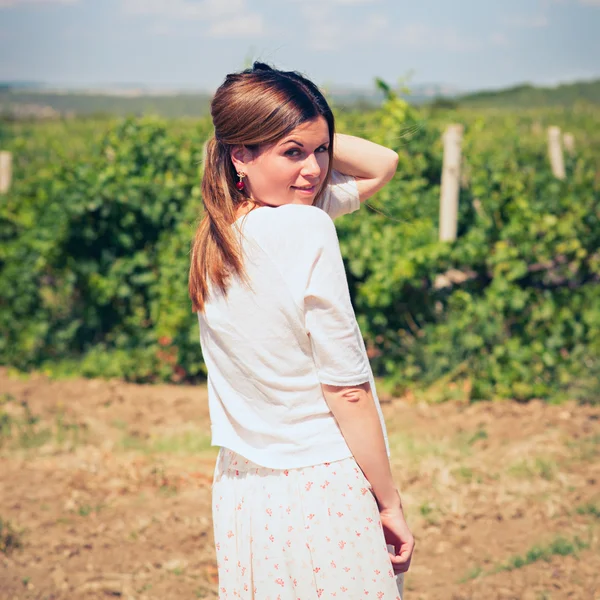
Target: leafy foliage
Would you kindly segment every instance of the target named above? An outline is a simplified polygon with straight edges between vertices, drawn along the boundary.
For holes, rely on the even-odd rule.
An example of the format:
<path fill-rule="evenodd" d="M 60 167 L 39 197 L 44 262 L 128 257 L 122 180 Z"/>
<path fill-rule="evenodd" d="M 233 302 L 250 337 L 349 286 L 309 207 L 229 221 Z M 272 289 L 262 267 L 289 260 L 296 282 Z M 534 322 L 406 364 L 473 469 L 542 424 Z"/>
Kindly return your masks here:
<path fill-rule="evenodd" d="M 354 304 L 376 375 L 385 376 L 398 391 L 442 383 L 446 393 L 455 383 L 467 388 L 472 399 L 502 397 L 522 399 L 575 397 L 589 401 L 597 399 L 600 377 L 600 177 L 597 164 L 600 137 L 593 125 L 599 114 L 592 108 L 508 112 L 414 109 L 384 83 L 378 82 L 387 99 L 377 112 L 338 111 L 338 130 L 363 136 L 396 149 L 399 155 L 398 175 L 360 213 L 339 220 L 339 232 Z M 166 122 L 146 118 L 104 123 L 86 121 L 33 126 L 12 124 L 0 131 L 3 146 L 16 152 L 15 186 L 0 202 L 0 325 L 5 334 L 0 341 L 0 362 L 25 369 L 43 367 L 55 373 L 79 372 L 142 381 L 190 381 L 205 374 L 198 341 L 197 321 L 187 296 L 188 249 L 200 212 L 199 180 L 202 145 L 210 130 L 209 120 Z M 463 172 L 457 240 L 451 243 L 438 242 L 439 188 L 442 164 L 441 132 L 449 121 L 465 125 Z M 545 127 L 554 123 L 575 133 L 576 153 L 566 157 L 567 180 L 556 181 L 548 167 Z"/>
<path fill-rule="evenodd" d="M 600 181 L 594 159 L 599 140 L 578 131 L 578 155 L 567 158 L 568 179 L 562 183 L 553 177 L 547 164 L 545 136 L 533 133 L 542 127 L 528 118 L 501 115 L 482 118 L 459 112 L 452 116 L 466 127 L 463 149 L 465 182 L 461 194 L 457 242 L 450 244 L 437 242 L 441 148 L 441 133 L 434 120 L 419 122 L 408 106 L 403 128 L 410 138 L 392 146 L 401 155 L 398 175 L 379 197 L 378 205 L 399 223 L 379 214 L 344 220 L 342 233 L 343 247 L 353 281 L 355 305 L 377 372 L 392 379 L 400 389 L 442 380 L 447 383 L 468 379 L 471 399 L 499 396 L 521 399 L 574 396 L 590 400 L 599 390 L 600 310 L 599 262 L 600 232 Z M 438 288 L 435 276 L 450 271 L 467 275 L 461 284 Z M 397 112 L 398 97 L 390 97 L 383 109 L 384 116 Z"/>
<path fill-rule="evenodd" d="M 202 372 L 202 362 L 197 342 L 197 323 L 189 310 L 186 291 L 187 273 L 185 264 L 194 218 L 194 207 L 199 205 L 198 169 L 201 158 L 200 147 L 181 134 L 172 137 L 162 122 L 128 120 L 110 129 L 82 160 L 55 161 L 18 182 L 1 206 L 0 223 L 3 244 L 0 256 L 2 304 L 0 320 L 5 335 L 0 343 L 0 353 L 4 362 L 27 368 L 69 358 L 79 364 L 83 374 L 117 376 L 138 380 L 179 379 Z"/>

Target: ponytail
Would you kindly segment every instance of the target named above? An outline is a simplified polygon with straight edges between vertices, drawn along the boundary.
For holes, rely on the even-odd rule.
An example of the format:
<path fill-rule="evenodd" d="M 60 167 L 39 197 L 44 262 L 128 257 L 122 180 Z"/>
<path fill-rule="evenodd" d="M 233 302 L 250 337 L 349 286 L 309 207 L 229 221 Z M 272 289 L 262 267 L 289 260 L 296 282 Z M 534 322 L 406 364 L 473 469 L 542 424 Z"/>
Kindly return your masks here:
<path fill-rule="evenodd" d="M 189 278 L 189 294 L 192 301 L 192 310 L 202 312 L 209 295 L 209 282 L 225 294 L 228 280 L 231 275 L 245 277 L 240 245 L 230 225 L 235 221 L 236 205 L 233 194 L 238 194 L 234 184 L 233 166 L 227 155 L 228 149 L 213 136 L 208 141 L 205 147 L 205 162 L 201 190 L 205 213 L 196 232 L 192 245 Z"/>

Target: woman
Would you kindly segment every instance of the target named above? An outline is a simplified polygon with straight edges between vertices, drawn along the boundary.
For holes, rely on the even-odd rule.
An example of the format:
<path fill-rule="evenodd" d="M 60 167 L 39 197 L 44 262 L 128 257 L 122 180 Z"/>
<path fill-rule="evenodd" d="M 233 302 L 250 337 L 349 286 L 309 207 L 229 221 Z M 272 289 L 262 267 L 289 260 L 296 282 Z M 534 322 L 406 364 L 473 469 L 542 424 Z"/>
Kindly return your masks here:
<path fill-rule="evenodd" d="M 331 597 L 401 599 L 403 574 L 409 567 L 414 545 L 391 474 L 387 436 L 365 348 L 352 308 L 333 218 L 355 210 L 393 176 L 399 159 L 395 152 L 359 138 L 334 133 L 334 116 L 316 85 L 295 72 L 282 72 L 257 61 L 251 69 L 228 75 L 210 105 L 216 135 L 207 142 L 202 192 L 205 214 L 193 241 L 189 286 L 194 310 L 198 312 L 202 350 L 207 367 L 212 444 L 220 447 L 213 482 L 213 519 L 219 578 L 219 597 L 266 600 L 307 600 Z"/>

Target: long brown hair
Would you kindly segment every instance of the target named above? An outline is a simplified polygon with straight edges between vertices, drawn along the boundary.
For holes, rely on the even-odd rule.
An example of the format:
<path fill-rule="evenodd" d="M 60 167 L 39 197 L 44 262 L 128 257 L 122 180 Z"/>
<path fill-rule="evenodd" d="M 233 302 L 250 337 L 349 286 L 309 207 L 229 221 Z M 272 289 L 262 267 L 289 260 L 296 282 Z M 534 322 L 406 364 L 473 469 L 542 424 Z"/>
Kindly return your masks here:
<path fill-rule="evenodd" d="M 238 73 L 229 74 L 216 92 L 211 104 L 211 113 L 215 134 L 208 141 L 205 148 L 204 171 L 201 188 L 204 215 L 198 227 L 192 244 L 189 277 L 189 293 L 192 303 L 192 310 L 202 312 L 209 295 L 209 285 L 213 286 L 225 294 L 230 276 L 245 277 L 241 248 L 232 226 L 238 205 L 249 199 L 236 186 L 237 177 L 230 153 L 232 146 L 243 145 L 253 151 L 278 141 L 304 122 L 323 116 L 327 121 L 330 138 L 328 171 L 314 202 L 322 195 L 330 177 L 333 154 L 334 116 L 325 98 L 316 85 L 297 72 L 277 70 L 264 63 L 254 62 L 253 67 Z"/>

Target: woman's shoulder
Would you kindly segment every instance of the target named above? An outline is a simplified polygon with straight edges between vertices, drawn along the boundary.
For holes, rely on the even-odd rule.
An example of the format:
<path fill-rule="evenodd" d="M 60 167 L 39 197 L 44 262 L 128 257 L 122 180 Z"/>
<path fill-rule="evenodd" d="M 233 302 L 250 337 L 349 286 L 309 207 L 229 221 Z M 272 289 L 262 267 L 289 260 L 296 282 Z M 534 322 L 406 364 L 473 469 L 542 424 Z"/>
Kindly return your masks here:
<path fill-rule="evenodd" d="M 271 254 L 292 255 L 297 256 L 301 254 L 308 257 L 328 246 L 337 243 L 337 235 L 334 223 L 329 215 L 316 206 L 290 204 L 277 207 L 262 207 L 250 212 L 243 228 L 245 234 L 249 234 L 256 242 Z"/>
<path fill-rule="evenodd" d="M 279 228 L 280 233 L 291 234 L 297 232 L 302 235 L 307 233 L 306 227 L 322 229 L 335 229 L 333 222 L 328 214 L 321 208 L 304 204 L 285 204 L 282 206 L 272 207 L 262 207 L 256 210 L 256 215 L 254 221 L 256 227 L 270 227 L 275 226 Z"/>
<path fill-rule="evenodd" d="M 335 232 L 335 227 L 331 218 L 325 211 L 318 207 L 310 205 L 287 204 L 277 207 L 262 207 L 251 212 L 248 216 L 254 217 L 247 222 L 253 232 L 264 231 L 276 236 L 312 238 L 314 234 L 324 235 L 326 231 Z"/>

